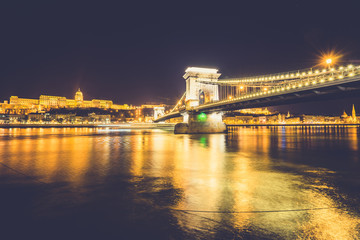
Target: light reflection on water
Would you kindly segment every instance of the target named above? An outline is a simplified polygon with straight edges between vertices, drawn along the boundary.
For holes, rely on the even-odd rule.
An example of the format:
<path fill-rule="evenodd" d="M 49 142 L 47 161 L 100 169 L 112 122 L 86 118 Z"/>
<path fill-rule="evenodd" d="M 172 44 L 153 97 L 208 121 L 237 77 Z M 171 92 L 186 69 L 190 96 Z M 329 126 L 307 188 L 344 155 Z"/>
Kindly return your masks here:
<path fill-rule="evenodd" d="M 157 220 L 163 221 L 161 225 L 172 238 L 212 238 L 227 239 L 231 237 L 335 239 L 355 239 L 359 237 L 359 195 L 357 191 L 359 184 L 359 130 L 355 128 L 338 129 L 281 127 L 275 128 L 239 128 L 237 133 L 204 135 L 177 135 L 159 130 L 118 131 L 113 129 L 6 129 L 0 130 L 0 160 L 6 165 L 50 185 L 62 183 L 62 191 L 49 192 L 48 196 L 31 199 L 36 204 L 50 197 L 59 199 L 36 208 L 47 217 L 56 217 L 60 199 L 77 199 L 73 205 L 66 206 L 69 212 L 64 211 L 62 220 L 58 224 L 71 218 L 71 212 L 76 208 L 94 204 L 102 221 L 113 223 L 119 218 L 137 218 L 128 224 L 136 225 L 138 220 L 146 226 L 156 224 L 148 214 L 155 214 Z M 27 184 L 31 180 L 0 166 L 0 174 L 8 183 Z M 318 210 L 262 213 L 258 211 L 309 209 L 329 208 Z M 129 215 L 114 215 L 118 211 L 125 211 L 130 204 L 136 209 Z M 141 217 L 136 214 L 139 206 L 144 205 L 146 214 Z M 123 202 L 122 197 L 114 197 L 117 191 L 129 202 Z M 117 209 L 110 215 L 107 204 Z M 108 232 L 116 236 L 116 229 L 111 228 Z M 155 235 L 157 230 L 148 230 Z M 126 187 L 120 188 L 125 181 Z M 206 212 L 190 212 L 193 210 Z"/>

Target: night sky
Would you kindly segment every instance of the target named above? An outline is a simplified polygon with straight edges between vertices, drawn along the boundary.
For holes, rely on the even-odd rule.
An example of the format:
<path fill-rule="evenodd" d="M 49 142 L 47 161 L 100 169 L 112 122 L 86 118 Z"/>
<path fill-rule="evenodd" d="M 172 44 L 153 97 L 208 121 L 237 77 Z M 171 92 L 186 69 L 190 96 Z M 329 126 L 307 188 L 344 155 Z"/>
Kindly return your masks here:
<path fill-rule="evenodd" d="M 315 66 L 320 53 L 334 49 L 342 53 L 344 63 L 360 60 L 360 1 L 310 1 L 304 0 L 268 1 L 188 1 L 96 1 L 73 2 L 59 1 L 9 1 L 1 4 L 0 10 L 1 34 L 0 41 L 1 81 L 0 100 L 8 100 L 11 95 L 33 98 L 37 98 L 42 94 L 72 97 L 79 86 L 87 99 L 97 98 L 110 99 L 119 104 L 142 104 L 146 102 L 158 102 L 175 103 L 185 90 L 185 83 L 182 76 L 188 66 L 216 67 L 222 73 L 222 77 L 238 77 L 300 69 Z M 333 101 L 329 103 L 303 104 L 278 108 L 285 111 L 289 109 L 294 112 L 312 112 L 340 114 L 345 108 L 349 113 L 353 102 L 360 111 L 360 98 Z"/>

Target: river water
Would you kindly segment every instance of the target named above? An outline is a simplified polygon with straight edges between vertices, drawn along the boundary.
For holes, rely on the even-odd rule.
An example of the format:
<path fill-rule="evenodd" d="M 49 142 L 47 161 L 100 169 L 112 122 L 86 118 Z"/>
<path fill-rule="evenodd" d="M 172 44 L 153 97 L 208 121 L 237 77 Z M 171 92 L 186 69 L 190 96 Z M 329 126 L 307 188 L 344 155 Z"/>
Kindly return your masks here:
<path fill-rule="evenodd" d="M 268 127 L 250 128 L 242 127 L 228 134 L 194 135 L 175 135 L 170 131 L 158 130 L 93 129 L 89 128 L 17 129 L 0 129 L 0 239 L 305 239 L 360 239 L 360 128 L 322 128 Z"/>

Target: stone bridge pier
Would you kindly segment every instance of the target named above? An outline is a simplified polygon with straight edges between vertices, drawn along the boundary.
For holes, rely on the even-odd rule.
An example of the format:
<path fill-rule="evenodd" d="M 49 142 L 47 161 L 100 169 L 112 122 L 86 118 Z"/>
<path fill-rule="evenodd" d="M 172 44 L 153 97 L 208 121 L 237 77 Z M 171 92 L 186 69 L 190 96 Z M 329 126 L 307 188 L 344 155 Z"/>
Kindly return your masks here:
<path fill-rule="evenodd" d="M 226 132 L 226 126 L 222 120 L 223 112 L 215 112 L 209 113 L 197 112 L 190 110 L 193 108 L 206 103 L 219 101 L 219 88 L 217 84 L 220 74 L 217 69 L 209 68 L 191 67 L 187 68 L 183 77 L 186 82 L 186 92 L 185 99 L 187 112 L 183 113 L 183 123 L 178 123 L 175 127 L 174 134 L 185 134 L 208 133 L 222 133 Z"/>
<path fill-rule="evenodd" d="M 214 112 L 209 114 L 203 113 L 198 113 L 188 112 L 183 114 L 184 121 L 183 123 L 179 123 L 175 125 L 174 134 L 195 134 L 204 133 L 202 134 L 209 133 L 226 133 L 226 125 L 223 123 L 222 118 L 223 112 Z"/>

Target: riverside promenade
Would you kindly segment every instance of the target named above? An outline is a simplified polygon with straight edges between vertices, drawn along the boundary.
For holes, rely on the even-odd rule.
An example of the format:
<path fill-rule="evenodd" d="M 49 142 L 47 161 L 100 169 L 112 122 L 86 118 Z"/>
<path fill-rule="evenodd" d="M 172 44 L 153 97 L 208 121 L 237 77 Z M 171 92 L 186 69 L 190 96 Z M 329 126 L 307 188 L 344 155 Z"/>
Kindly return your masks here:
<path fill-rule="evenodd" d="M 117 124 L 0 124 L 0 128 L 109 128 L 130 129 L 148 129 L 169 128 L 173 128 L 175 124 L 169 123 L 121 123 Z"/>

